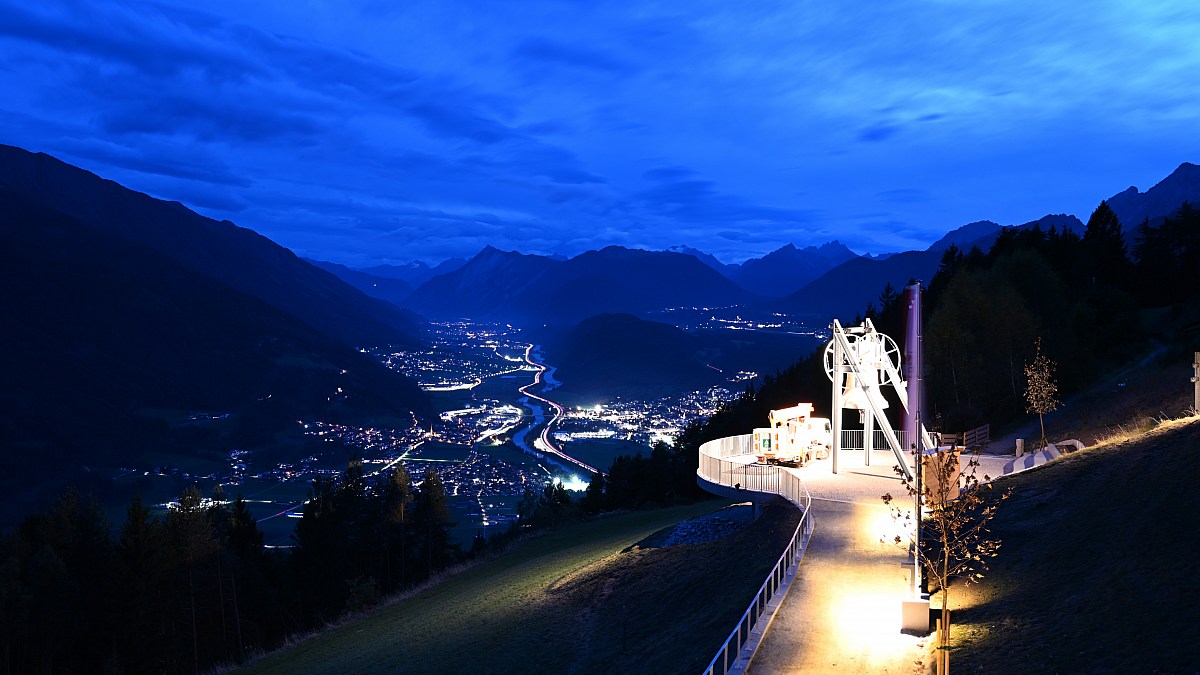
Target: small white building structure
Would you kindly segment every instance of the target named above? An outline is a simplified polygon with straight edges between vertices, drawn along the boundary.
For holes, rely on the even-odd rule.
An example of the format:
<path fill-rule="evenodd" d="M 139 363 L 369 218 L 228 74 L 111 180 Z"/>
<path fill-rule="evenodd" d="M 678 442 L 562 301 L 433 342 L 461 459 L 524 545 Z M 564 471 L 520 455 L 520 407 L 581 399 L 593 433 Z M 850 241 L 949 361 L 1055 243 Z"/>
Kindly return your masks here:
<path fill-rule="evenodd" d="M 769 411 L 769 428 L 758 428 L 754 430 L 754 445 L 756 457 L 762 463 L 797 464 L 802 466 L 812 459 L 824 459 L 828 457 L 833 443 L 832 427 L 829 418 L 812 417 L 813 403 L 800 403 L 791 407 Z"/>

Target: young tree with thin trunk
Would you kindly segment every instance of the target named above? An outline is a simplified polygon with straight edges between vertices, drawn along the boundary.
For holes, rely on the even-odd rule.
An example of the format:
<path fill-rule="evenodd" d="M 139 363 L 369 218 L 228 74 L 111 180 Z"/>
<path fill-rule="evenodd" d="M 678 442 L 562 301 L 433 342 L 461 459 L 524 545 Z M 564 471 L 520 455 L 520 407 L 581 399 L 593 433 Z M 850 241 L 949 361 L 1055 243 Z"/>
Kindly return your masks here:
<path fill-rule="evenodd" d="M 968 583 L 979 583 L 987 569 L 987 560 L 998 553 L 1000 542 L 987 530 L 1001 503 L 1011 495 L 1011 488 L 992 493 L 988 475 L 981 482 L 976 475 L 979 464 L 978 455 L 973 455 L 963 468 L 958 447 L 943 447 L 924 455 L 921 470 L 922 480 L 919 498 L 916 478 L 910 480 L 896 467 L 909 499 L 897 504 L 890 493 L 881 498 L 892 510 L 893 518 L 904 526 L 904 531 L 913 533 L 918 526 L 922 528 L 917 558 L 926 581 L 935 583 L 941 594 L 941 623 L 937 638 L 937 671 L 939 675 L 949 675 L 950 617 L 950 584 L 953 579 L 962 578 Z M 916 519 L 912 505 L 918 502 L 929 515 L 922 520 Z M 914 543 L 897 534 L 893 542 L 911 549 Z"/>
<path fill-rule="evenodd" d="M 1060 403 L 1057 399 L 1057 393 L 1058 387 L 1054 377 L 1056 364 L 1041 351 L 1041 337 L 1036 341 L 1036 353 L 1033 361 L 1025 365 L 1024 371 L 1027 381 L 1025 396 L 1027 404 L 1026 412 L 1038 414 L 1041 427 L 1041 439 L 1038 447 L 1044 449 L 1047 445 L 1047 440 L 1044 423 L 1044 415 L 1057 409 Z"/>

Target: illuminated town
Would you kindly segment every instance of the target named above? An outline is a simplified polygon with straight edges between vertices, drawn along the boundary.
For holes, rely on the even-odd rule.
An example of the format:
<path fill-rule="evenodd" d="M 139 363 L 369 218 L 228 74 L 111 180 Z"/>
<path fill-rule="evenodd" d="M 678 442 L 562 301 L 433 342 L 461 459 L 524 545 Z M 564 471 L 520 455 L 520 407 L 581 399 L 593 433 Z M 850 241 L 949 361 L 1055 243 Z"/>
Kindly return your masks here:
<path fill-rule="evenodd" d="M 646 452 L 657 442 L 670 444 L 688 424 L 705 419 L 737 396 L 758 373 L 743 371 L 731 374 L 726 385 L 649 400 L 623 400 L 587 407 L 560 406 L 544 398 L 558 384 L 550 374 L 540 382 L 539 369 L 530 359 L 535 348 L 511 325 L 457 322 L 431 324 L 429 347 L 415 352 L 383 347 L 364 350 L 388 366 L 415 379 L 423 390 L 431 393 L 440 412 L 436 420 L 399 427 L 357 427 L 320 420 L 297 420 L 302 436 L 319 442 L 300 457 L 268 463 L 243 450 L 230 450 L 223 468 L 200 473 L 172 466 L 127 471 L 220 484 L 227 496 L 242 494 L 255 508 L 270 545 L 289 546 L 292 520 L 300 517 L 313 478 L 340 474 L 351 455 L 359 458 L 369 479 L 402 464 L 418 485 L 429 468 L 435 469 L 445 486 L 458 525 L 457 534 L 464 542 L 494 526 L 509 526 L 516 518 L 518 504 L 527 491 L 538 492 L 555 480 L 571 489 L 584 490 L 591 475 L 583 466 L 604 470 L 616 455 Z M 195 424 L 212 424 L 221 418 L 206 415 Z M 540 402 L 552 404 L 551 414 L 543 414 Z"/>

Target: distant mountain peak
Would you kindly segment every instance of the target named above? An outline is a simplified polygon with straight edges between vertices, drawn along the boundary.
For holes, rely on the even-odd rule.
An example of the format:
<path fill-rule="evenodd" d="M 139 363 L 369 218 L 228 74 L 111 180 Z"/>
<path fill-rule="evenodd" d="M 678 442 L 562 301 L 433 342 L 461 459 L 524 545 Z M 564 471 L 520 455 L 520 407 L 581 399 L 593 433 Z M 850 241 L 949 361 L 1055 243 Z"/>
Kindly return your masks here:
<path fill-rule="evenodd" d="M 839 242 L 830 242 L 817 246 L 797 247 L 790 242 L 761 257 L 747 260 L 731 275 L 733 279 L 747 289 L 766 296 L 782 297 L 791 293 L 833 268 L 858 256 Z"/>
<path fill-rule="evenodd" d="M 988 220 L 983 220 L 969 223 L 951 231 L 928 247 L 925 251 L 941 251 L 953 245 L 963 248 L 969 247 L 969 245 L 987 236 L 998 234 L 1002 229 L 999 224 Z"/>
<path fill-rule="evenodd" d="M 1054 228 L 1060 231 L 1065 231 L 1070 230 L 1082 233 L 1084 225 L 1076 216 L 1068 214 L 1049 214 L 1037 220 L 1023 225 L 1020 227 L 1031 227 L 1036 226 L 1046 230 Z"/>
<path fill-rule="evenodd" d="M 711 254 L 686 245 L 676 245 L 664 250 L 670 252 L 693 256 L 709 267 L 720 273 L 724 276 L 728 276 L 728 273 L 731 266 L 725 264 Z"/>
<path fill-rule="evenodd" d="M 538 256 L 534 254 L 527 254 L 514 250 L 505 250 L 497 248 L 491 245 L 487 245 L 468 262 L 468 264 L 476 263 L 482 261 L 498 261 L 531 258 L 550 259 L 543 256 Z"/>
<path fill-rule="evenodd" d="M 816 248 L 821 254 L 828 255 L 833 254 L 850 256 L 857 255 L 852 251 L 843 243 L 835 239 Z"/>
<path fill-rule="evenodd" d="M 1172 173 L 1144 192 L 1140 192 L 1136 187 L 1131 187 L 1105 200 L 1110 208 L 1116 213 L 1128 237 L 1141 222 L 1148 220 L 1156 220 L 1170 215 L 1184 202 L 1200 203 L 1200 166 L 1184 161 Z"/>
<path fill-rule="evenodd" d="M 675 252 L 650 251 L 615 245 L 588 251 L 562 262 L 543 256 L 500 251 L 489 246 L 458 271 L 435 277 L 417 289 L 407 301 L 415 309 L 437 316 L 466 316 L 540 322 L 568 322 L 603 312 L 645 313 L 669 307 L 738 304 L 746 296 L 734 283 L 693 256 Z"/>

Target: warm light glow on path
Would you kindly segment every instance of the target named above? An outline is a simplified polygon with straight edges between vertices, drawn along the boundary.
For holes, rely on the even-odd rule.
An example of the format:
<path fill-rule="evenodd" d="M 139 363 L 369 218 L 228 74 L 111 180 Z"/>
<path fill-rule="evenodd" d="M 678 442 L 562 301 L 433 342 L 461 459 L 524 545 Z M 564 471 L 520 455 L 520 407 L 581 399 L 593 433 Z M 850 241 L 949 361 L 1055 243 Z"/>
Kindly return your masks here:
<path fill-rule="evenodd" d="M 881 504 L 861 504 L 813 499 L 816 528 L 793 584 L 750 667 L 750 673 L 807 673 L 906 674 L 920 672 L 915 663 L 925 656 L 926 639 L 900 633 L 901 601 L 909 592 L 908 569 L 902 565 L 909 557 L 896 545 L 878 541 L 892 527 L 888 509 Z"/>
<path fill-rule="evenodd" d="M 902 495 L 902 485 L 890 465 L 895 463 L 890 451 L 876 451 L 872 456 L 872 466 L 863 466 L 862 452 L 847 451 L 847 467 L 839 474 L 832 474 L 828 460 L 818 460 L 801 469 L 789 470 L 800 476 L 813 497 L 812 508 L 816 527 L 792 585 L 751 663 L 749 673 L 799 673 L 907 674 L 919 672 L 916 662 L 926 658 L 926 639 L 901 634 L 901 601 L 909 595 L 908 568 L 903 564 L 910 559 L 903 548 L 891 543 L 897 534 L 903 534 L 880 498 L 884 494 Z"/>

